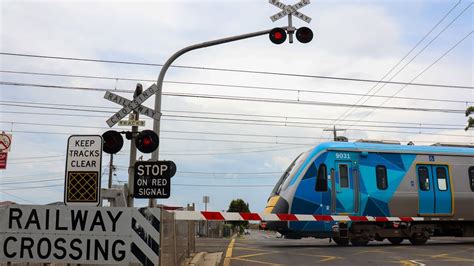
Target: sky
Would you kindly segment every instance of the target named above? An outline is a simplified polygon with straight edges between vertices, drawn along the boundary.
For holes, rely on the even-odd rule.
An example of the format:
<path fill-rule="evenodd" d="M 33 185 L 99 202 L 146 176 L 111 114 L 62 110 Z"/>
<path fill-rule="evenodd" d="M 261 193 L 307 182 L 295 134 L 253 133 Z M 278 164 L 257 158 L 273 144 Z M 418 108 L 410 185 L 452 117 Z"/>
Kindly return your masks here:
<path fill-rule="evenodd" d="M 295 28 L 307 26 L 315 33 L 311 43 L 273 44 L 266 35 L 192 51 L 179 57 L 166 73 L 163 91 L 160 142 L 160 159 L 175 161 L 179 172 L 172 178 L 170 198 L 157 200 L 159 204 L 178 206 L 195 203 L 198 210 L 203 210 L 202 196 L 210 196 L 208 210 L 227 210 L 232 199 L 241 198 L 248 202 L 252 212 L 261 212 L 272 189 L 285 169 L 298 154 L 332 138 L 331 127 L 345 130 L 337 133 L 352 139 L 396 140 L 404 144 L 411 140 L 417 145 L 428 145 L 438 142 L 474 143 L 473 130 L 464 131 L 467 119 L 462 111 L 474 103 L 474 89 L 463 88 L 387 84 L 316 78 L 322 76 L 473 87 L 473 9 L 471 1 L 314 1 L 299 11 L 312 18 L 310 24 L 293 17 Z M 6 170 L 0 170 L 0 200 L 9 200 L 24 204 L 45 204 L 63 200 L 67 137 L 77 134 L 100 135 L 109 129 L 105 121 L 122 107 L 103 98 L 106 89 L 130 99 L 138 81 L 146 88 L 155 83 L 163 63 L 175 52 L 190 45 L 225 37 L 288 26 L 286 17 L 273 23 L 269 17 L 281 10 L 266 1 L 0 1 L 0 128 L 14 136 Z M 114 158 L 114 185 L 127 183 L 130 142 L 126 140 L 123 148 Z M 156 65 L 122 64 L 7 55 L 7 53 L 148 63 Z M 103 154 L 102 187 L 107 186 L 109 154 Z M 414 108 L 456 110 L 452 112 L 419 111 Z M 145 117 L 145 129 L 152 129 L 153 121 Z M 135 206 L 146 206 L 147 200 L 135 200 Z M 154 108 L 154 96 L 143 105 Z M 353 105 L 382 106 L 382 108 L 358 108 Z M 383 106 L 410 108 L 412 110 L 388 109 Z M 114 126 L 115 130 L 124 131 L 130 128 Z M 145 161 L 151 156 L 138 153 Z M 297 1 L 280 1 L 285 4 L 293 4 Z"/>

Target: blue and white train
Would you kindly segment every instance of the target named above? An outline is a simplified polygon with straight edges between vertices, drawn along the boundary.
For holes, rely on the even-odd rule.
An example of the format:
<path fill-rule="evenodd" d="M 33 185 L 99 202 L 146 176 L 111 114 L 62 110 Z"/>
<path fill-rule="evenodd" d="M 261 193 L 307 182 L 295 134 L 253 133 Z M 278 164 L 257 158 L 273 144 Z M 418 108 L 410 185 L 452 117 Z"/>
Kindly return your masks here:
<path fill-rule="evenodd" d="M 351 222 L 347 223 L 327 222 L 270 222 L 266 224 L 267 229 L 278 231 L 287 238 L 315 237 L 320 238 L 332 238 L 338 245 L 365 245 L 370 241 L 387 239 L 394 244 L 399 244 L 406 238 L 413 244 L 423 244 L 432 236 L 474 236 L 474 146 L 456 147 L 440 144 L 429 146 L 400 145 L 361 141 L 357 142 L 333 142 L 323 143 L 299 155 L 291 164 L 277 183 L 268 200 L 264 213 L 277 213 L 327 215 L 343 215 L 389 217 L 424 217 L 423 221 L 411 222 Z"/>

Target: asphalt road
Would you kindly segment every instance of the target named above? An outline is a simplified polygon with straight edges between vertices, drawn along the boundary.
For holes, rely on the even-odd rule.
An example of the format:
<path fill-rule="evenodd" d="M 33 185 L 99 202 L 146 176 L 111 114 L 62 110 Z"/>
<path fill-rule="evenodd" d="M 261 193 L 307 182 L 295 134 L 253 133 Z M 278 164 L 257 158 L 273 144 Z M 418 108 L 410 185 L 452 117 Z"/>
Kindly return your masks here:
<path fill-rule="evenodd" d="M 276 238 L 274 232 L 251 230 L 249 235 L 238 237 L 233 241 L 229 239 L 198 239 L 196 248 L 200 251 L 216 252 L 221 251 L 228 256 L 224 264 L 233 266 L 248 265 L 313 265 L 318 264 L 343 265 L 474 265 L 474 238 L 457 238 L 451 237 L 430 239 L 424 246 L 413 246 L 406 240 L 401 245 L 395 246 L 386 241 L 382 242 L 373 241 L 364 247 L 340 247 L 326 239 L 307 238 L 299 240 Z"/>

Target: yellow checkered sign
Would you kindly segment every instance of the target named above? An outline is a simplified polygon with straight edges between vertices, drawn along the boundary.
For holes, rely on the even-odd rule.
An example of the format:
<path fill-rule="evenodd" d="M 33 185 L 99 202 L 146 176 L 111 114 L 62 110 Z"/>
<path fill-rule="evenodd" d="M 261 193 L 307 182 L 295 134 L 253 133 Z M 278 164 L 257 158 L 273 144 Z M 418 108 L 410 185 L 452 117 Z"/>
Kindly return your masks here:
<path fill-rule="evenodd" d="M 66 197 L 68 202 L 90 202 L 94 203 L 98 201 L 99 196 L 99 172 L 68 172 L 69 175 L 67 179 L 66 189 L 67 193 Z"/>
<path fill-rule="evenodd" d="M 79 205 L 86 206 L 98 206 L 101 202 L 100 194 L 101 186 L 101 172 L 102 150 L 103 141 L 101 135 L 74 135 L 69 137 L 68 142 L 66 165 L 64 200 L 65 204 L 71 206 Z"/>

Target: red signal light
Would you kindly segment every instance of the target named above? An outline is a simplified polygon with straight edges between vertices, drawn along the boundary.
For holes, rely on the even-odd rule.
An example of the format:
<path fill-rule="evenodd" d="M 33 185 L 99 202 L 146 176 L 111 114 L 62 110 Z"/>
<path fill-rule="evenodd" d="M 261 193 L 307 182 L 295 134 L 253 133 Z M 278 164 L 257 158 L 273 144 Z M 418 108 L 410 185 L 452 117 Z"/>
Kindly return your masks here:
<path fill-rule="evenodd" d="M 139 133 L 135 140 L 135 142 L 137 149 L 144 153 L 150 153 L 156 150 L 159 144 L 159 138 L 157 134 L 154 131 L 150 130 L 143 130 L 143 131 Z"/>
<path fill-rule="evenodd" d="M 281 44 L 284 42 L 285 42 L 287 35 L 285 30 L 281 28 L 275 28 L 271 30 L 269 34 L 269 37 L 272 42 L 276 44 Z"/>
<path fill-rule="evenodd" d="M 145 136 L 142 141 L 143 146 L 148 146 L 152 144 L 152 141 L 150 137 L 146 136 Z"/>

